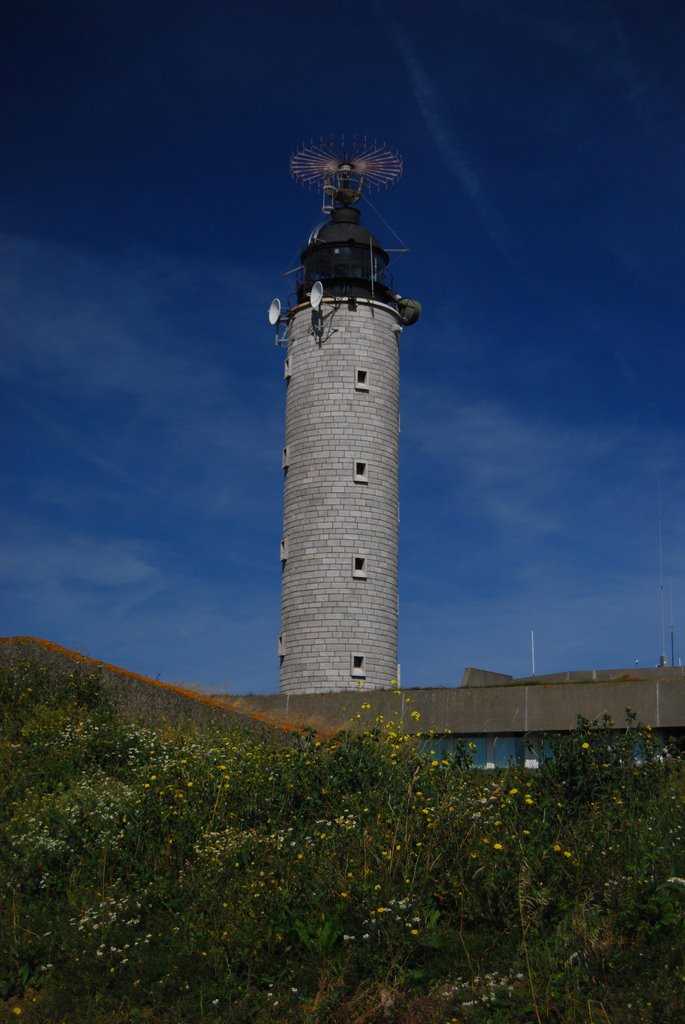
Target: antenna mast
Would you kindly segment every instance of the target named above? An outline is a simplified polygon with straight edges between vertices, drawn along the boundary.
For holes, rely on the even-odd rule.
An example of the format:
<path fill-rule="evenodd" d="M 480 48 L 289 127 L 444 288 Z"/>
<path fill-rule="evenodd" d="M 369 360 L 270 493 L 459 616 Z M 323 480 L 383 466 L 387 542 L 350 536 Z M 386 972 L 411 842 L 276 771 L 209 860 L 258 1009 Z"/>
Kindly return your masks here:
<path fill-rule="evenodd" d="M 673 607 L 672 577 L 669 576 L 670 606 L 670 628 L 671 650 L 671 665 L 675 667 L 675 643 L 674 630 Z"/>
<path fill-rule="evenodd" d="M 384 145 L 367 142 L 366 138 L 347 145 L 343 137 L 339 140 L 332 138 L 327 142 L 322 139 L 317 143 L 302 147 L 291 156 L 290 169 L 293 177 L 310 186 L 314 184 L 322 188 L 323 196 L 322 212 L 330 213 L 336 205 L 349 206 L 359 202 L 364 189 L 387 187 L 402 174 L 402 158 Z"/>
<path fill-rule="evenodd" d="M 659 475 L 658 482 L 658 518 L 659 540 L 659 558 L 660 580 L 660 595 L 662 652 L 659 661 L 659 668 L 668 665 L 668 659 L 665 650 L 665 623 L 664 600 L 663 569 L 663 551 L 662 528 L 661 487 L 661 478 Z"/>

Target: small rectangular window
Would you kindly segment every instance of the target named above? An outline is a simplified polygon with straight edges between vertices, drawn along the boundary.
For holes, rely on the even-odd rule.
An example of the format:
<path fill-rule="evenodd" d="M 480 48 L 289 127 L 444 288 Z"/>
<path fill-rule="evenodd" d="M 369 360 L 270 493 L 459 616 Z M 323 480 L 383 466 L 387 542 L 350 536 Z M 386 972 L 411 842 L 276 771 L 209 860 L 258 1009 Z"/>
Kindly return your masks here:
<path fill-rule="evenodd" d="M 285 634 L 281 634 L 278 638 L 278 655 L 281 659 L 285 656 Z"/>
<path fill-rule="evenodd" d="M 284 362 L 284 377 L 287 381 L 292 377 L 292 356 L 288 355 Z"/>
<path fill-rule="evenodd" d="M 366 674 L 365 663 L 365 655 L 360 653 L 352 653 L 351 658 L 351 676 L 355 678 L 365 678 Z"/>
<path fill-rule="evenodd" d="M 355 460 L 354 465 L 354 481 L 358 483 L 368 483 L 368 465 L 366 461 L 360 460 Z"/>
<path fill-rule="evenodd" d="M 367 579 L 367 561 L 366 556 L 358 555 L 354 555 L 352 561 L 352 577 L 359 579 Z"/>
<path fill-rule="evenodd" d="M 282 451 L 282 469 L 287 470 L 289 466 L 289 453 L 288 446 L 285 446 Z"/>
<path fill-rule="evenodd" d="M 369 391 L 369 378 L 368 369 L 357 367 L 355 370 L 355 390 L 367 392 Z"/>
<path fill-rule="evenodd" d="M 288 548 L 287 539 L 283 538 L 280 543 L 280 558 L 281 562 L 286 562 L 288 555 Z"/>

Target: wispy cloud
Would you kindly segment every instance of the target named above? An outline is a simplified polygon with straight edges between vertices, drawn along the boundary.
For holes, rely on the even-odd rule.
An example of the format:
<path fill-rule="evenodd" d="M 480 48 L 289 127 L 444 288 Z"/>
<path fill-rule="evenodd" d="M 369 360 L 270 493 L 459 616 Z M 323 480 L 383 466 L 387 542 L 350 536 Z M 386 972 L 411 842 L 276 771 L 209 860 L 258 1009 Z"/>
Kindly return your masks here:
<path fill-rule="evenodd" d="M 591 18 L 581 6 L 548 4 L 545 0 L 536 0 L 523 4 L 503 4 L 497 0 L 466 0 L 474 15 L 500 26 L 519 36 L 535 40 L 550 48 L 577 56 L 582 60 L 583 75 L 618 79 L 624 83 L 628 100 L 637 119 L 645 126 L 650 126 L 651 119 L 648 107 L 649 87 L 640 67 L 625 19 L 616 0 L 594 0 Z"/>
<path fill-rule="evenodd" d="M 77 392 L 87 397 L 89 389 L 135 399 L 156 415 L 169 412 L 170 404 L 181 402 L 185 407 L 221 400 L 232 380 L 224 364 L 220 369 L 193 346 L 193 340 L 179 335 L 174 318 L 179 300 L 186 306 L 223 302 L 228 310 L 232 298 L 242 298 L 251 283 L 256 292 L 256 273 L 252 282 L 245 270 L 235 273 L 228 267 L 186 265 L 143 254 L 123 265 L 81 253 L 78 249 L 28 239 L 0 236 L 0 292 L 4 297 L 1 323 L 5 342 L 0 370 L 5 376 L 65 394 Z M 196 314 L 197 330 L 205 328 L 200 316 Z M 232 317 L 238 331 L 245 326 Z"/>
<path fill-rule="evenodd" d="M 275 652 L 263 638 L 277 636 L 278 546 L 281 493 L 282 376 L 263 324 L 262 275 L 240 268 L 137 253 L 121 262 L 38 240 L 0 237 L 0 333 L 3 338 L 0 378 L 4 378 L 5 467 L 13 502 L 0 521 L 0 616 L 3 632 L 40 634 L 70 646 L 88 645 L 93 655 L 153 674 L 241 680 L 237 687 L 274 688 L 276 677 Z M 259 329 L 266 339 L 263 349 L 253 343 Z M 264 632 L 258 642 L 253 624 L 260 622 Z"/>
<path fill-rule="evenodd" d="M 435 146 L 447 169 L 459 184 L 475 210 L 489 237 L 499 251 L 512 266 L 516 263 L 505 226 L 485 192 L 480 178 L 453 128 L 447 108 L 416 50 L 402 30 L 396 18 L 385 17 L 380 0 L 375 0 L 374 7 L 385 28 L 394 41 L 409 75 L 416 104 Z"/>
<path fill-rule="evenodd" d="M 208 512 L 226 506 L 228 479 L 234 496 L 241 487 L 248 494 L 256 467 L 267 473 L 276 455 L 281 428 L 278 403 L 269 401 L 269 389 L 250 387 L 263 371 L 252 338 L 255 326 L 244 310 L 261 311 L 260 275 L 243 268 L 175 262 L 143 253 L 123 266 L 87 255 L 75 249 L 27 239 L 0 237 L 0 291 L 5 298 L 0 311 L 0 329 L 4 342 L 0 373 L 10 387 L 15 408 L 56 446 L 100 470 L 104 480 L 162 499 L 169 497 L 169 489 L 193 481 L 186 494 L 189 501 L 198 497 Z M 219 462 L 233 467 L 230 477 L 219 471 Z M 140 472 L 147 451 L 148 472 Z M 275 388 L 280 382 L 277 372 L 272 374 Z M 262 359 L 272 354 L 266 344 Z"/>
<path fill-rule="evenodd" d="M 498 0 L 465 0 L 465 4 L 474 14 L 490 24 L 503 25 L 509 30 L 538 40 L 559 49 L 588 56 L 594 55 L 602 39 L 606 25 L 605 13 L 602 9 L 602 0 L 593 1 L 593 17 L 589 17 L 583 9 L 548 4 L 547 0 L 534 0 L 521 4 L 503 4 Z"/>
<path fill-rule="evenodd" d="M 74 532 L 67 534 L 37 523 L 28 527 L 5 516 L 0 545 L 0 570 L 4 586 L 0 593 L 0 615 L 4 635 L 38 635 L 83 651 L 97 658 L 167 681 L 201 681 L 206 686 L 242 692 L 252 687 L 262 691 L 276 686 L 277 668 L 275 638 L 278 632 L 277 571 L 273 572 L 272 600 L 265 600 L 263 591 L 250 582 L 248 572 L 227 560 L 224 574 L 208 575 L 201 563 L 189 571 L 187 565 L 176 565 L 171 553 L 159 544 Z"/>
<path fill-rule="evenodd" d="M 539 671 L 552 671 L 572 665 L 631 665 L 636 657 L 658 657 L 659 636 L 656 479 L 660 469 L 668 479 L 667 574 L 674 577 L 677 594 L 685 576 L 681 524 L 677 511 L 685 497 L 682 475 L 682 434 L 620 422 L 599 429 L 587 424 L 527 415 L 502 401 L 465 393 L 440 401 L 433 392 L 412 387 L 403 411 L 404 489 L 402 516 L 402 641 L 407 677 L 430 682 L 454 682 L 463 665 L 472 663 L 520 674 L 530 670 L 529 643 L 531 627 L 538 632 Z M 421 679 L 421 662 L 443 667 L 442 679 Z M 451 638 L 438 658 L 429 648 L 435 634 Z"/>
<path fill-rule="evenodd" d="M 532 535 L 561 532 L 613 505 L 624 522 L 631 511 L 650 503 L 659 473 L 670 478 L 682 461 L 683 436 L 660 427 L 638 429 L 626 422 L 603 425 L 544 418 L 534 413 L 525 415 L 501 401 L 477 396 L 453 395 L 442 400 L 414 385 L 404 411 L 404 420 L 409 420 L 408 443 L 420 452 L 420 467 L 427 462 L 449 472 L 446 501 L 466 492 L 477 504 L 479 516 L 509 530 L 519 526 Z M 671 492 L 671 501 L 681 488 L 677 482 Z M 430 418 L 421 411 L 431 407 Z"/>
<path fill-rule="evenodd" d="M 134 541 L 79 535 L 62 536 L 57 540 L 38 535 L 33 531 L 24 532 L 22 537 L 12 536 L 12 529 L 8 538 L 7 525 L 4 531 L 5 540 L 10 539 L 12 544 L 0 547 L 0 570 L 6 582 L 11 582 L 13 586 L 39 583 L 49 585 L 70 580 L 79 585 L 102 587 L 114 587 L 137 586 L 156 577 L 157 571 L 143 545 Z"/>

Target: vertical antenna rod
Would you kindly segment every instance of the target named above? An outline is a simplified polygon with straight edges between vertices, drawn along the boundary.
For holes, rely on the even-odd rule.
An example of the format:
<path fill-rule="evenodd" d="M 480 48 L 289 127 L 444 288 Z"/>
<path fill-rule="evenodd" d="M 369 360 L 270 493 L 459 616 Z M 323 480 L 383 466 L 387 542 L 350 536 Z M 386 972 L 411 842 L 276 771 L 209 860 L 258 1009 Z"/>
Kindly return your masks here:
<path fill-rule="evenodd" d="M 658 481 L 658 521 L 659 543 L 660 596 L 661 624 L 661 644 L 662 650 L 658 666 L 662 667 L 668 664 L 668 660 L 665 651 L 665 623 L 664 600 L 663 571 L 663 549 L 662 526 L 661 489 L 661 478 L 659 474 Z"/>
<path fill-rule="evenodd" d="M 674 633 L 673 610 L 672 576 L 669 576 L 670 606 L 670 627 L 671 649 L 671 665 L 675 667 L 675 654 Z"/>

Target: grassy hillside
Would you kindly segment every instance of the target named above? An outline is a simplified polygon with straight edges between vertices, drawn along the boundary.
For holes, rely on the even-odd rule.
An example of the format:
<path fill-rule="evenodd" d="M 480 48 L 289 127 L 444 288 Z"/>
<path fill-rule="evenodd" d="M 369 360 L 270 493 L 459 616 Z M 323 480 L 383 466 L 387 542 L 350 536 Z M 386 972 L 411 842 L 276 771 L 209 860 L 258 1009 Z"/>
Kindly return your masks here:
<path fill-rule="evenodd" d="M 0 669 L 31 662 L 44 667 L 52 674 L 61 675 L 77 672 L 81 675 L 94 673 L 105 690 L 112 707 L 128 720 L 182 724 L 192 723 L 202 727 L 211 726 L 217 729 L 230 729 L 239 722 L 256 726 L 261 724 L 270 729 L 277 728 L 283 733 L 292 732 L 292 724 L 279 722 L 276 716 L 265 717 L 256 707 L 244 703 L 244 699 L 224 695 L 221 699 L 208 696 L 201 692 L 147 677 L 94 659 L 89 656 L 43 639 L 31 637 L 0 637 Z"/>
<path fill-rule="evenodd" d="M 606 729 L 587 726 L 559 743 L 556 758 L 539 771 L 478 772 L 469 767 L 467 750 L 446 760 L 420 753 L 387 721 L 365 736 L 322 741 L 306 734 L 289 742 L 236 718 L 228 723 L 142 725 L 122 717 L 100 675 L 86 666 L 16 661 L 0 670 L 0 1019 L 72 1024 L 249 1024 L 255 1022 L 518 1024 L 567 1022 L 676 1024 L 684 1019 L 685 873 L 683 789 L 675 764 L 658 761 L 648 728 L 631 728 L 618 740 Z"/>

